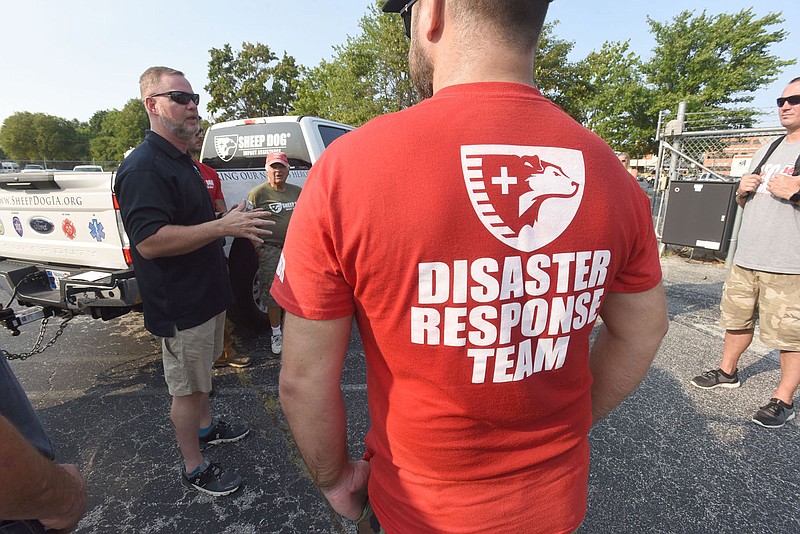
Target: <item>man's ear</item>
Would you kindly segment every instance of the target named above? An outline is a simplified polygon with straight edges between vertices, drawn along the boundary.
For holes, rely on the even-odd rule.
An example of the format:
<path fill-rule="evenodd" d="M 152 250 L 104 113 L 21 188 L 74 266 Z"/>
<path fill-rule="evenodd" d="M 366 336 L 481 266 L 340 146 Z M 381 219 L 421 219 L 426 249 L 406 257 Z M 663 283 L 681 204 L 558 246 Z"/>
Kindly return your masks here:
<path fill-rule="evenodd" d="M 155 113 L 156 109 L 156 105 L 155 98 L 151 97 L 146 97 L 143 102 L 148 113 Z"/>
<path fill-rule="evenodd" d="M 417 22 L 421 33 L 425 35 L 428 40 L 432 41 L 436 41 L 441 35 L 444 22 L 444 12 L 446 0 L 430 0 L 423 5 L 419 15 L 420 19 Z"/>

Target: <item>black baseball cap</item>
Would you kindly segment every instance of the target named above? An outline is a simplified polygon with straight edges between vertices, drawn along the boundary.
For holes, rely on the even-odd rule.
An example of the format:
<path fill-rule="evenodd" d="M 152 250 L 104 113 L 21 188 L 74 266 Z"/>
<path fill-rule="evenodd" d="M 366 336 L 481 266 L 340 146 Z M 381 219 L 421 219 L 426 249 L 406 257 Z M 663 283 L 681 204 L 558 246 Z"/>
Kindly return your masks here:
<path fill-rule="evenodd" d="M 386 13 L 399 13 L 403 7 L 407 4 L 409 0 L 387 0 L 382 7 L 382 11 Z M 548 0 L 548 2 L 552 2 L 554 0 Z"/>
<path fill-rule="evenodd" d="M 402 8 L 408 3 L 408 0 L 387 0 L 383 6 L 381 11 L 388 13 L 399 13 Z"/>

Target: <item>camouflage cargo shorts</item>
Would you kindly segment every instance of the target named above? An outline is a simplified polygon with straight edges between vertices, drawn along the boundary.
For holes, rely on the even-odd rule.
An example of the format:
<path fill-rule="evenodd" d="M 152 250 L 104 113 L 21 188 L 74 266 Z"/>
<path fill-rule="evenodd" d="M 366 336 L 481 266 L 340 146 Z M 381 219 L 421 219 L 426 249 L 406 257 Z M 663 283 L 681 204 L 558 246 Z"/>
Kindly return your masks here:
<path fill-rule="evenodd" d="M 381 526 L 379 521 L 372 508 L 371 504 L 368 500 L 360 518 L 356 522 L 357 534 L 387 534 Z"/>
<path fill-rule="evenodd" d="M 789 351 L 800 351 L 800 275 L 771 273 L 747 269 L 734 265 L 725 283 L 720 308 L 721 312 L 720 325 L 727 330 L 746 330 L 754 328 L 756 315 L 759 319 L 760 338 L 763 343 L 778 350 Z"/>
<path fill-rule="evenodd" d="M 282 251 L 282 249 L 274 246 L 265 245 L 262 253 L 259 258 L 258 274 L 259 280 L 260 298 L 262 303 L 270 307 L 279 306 L 270 293 L 271 286 L 274 279 L 277 268 Z"/>

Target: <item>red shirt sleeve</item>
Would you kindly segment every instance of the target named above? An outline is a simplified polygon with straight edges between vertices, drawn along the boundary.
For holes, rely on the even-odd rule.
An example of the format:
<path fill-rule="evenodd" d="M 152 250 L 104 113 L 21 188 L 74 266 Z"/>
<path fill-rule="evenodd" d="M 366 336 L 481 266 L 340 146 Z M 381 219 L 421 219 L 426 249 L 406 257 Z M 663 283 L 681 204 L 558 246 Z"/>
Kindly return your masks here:
<path fill-rule="evenodd" d="M 649 201 L 645 194 L 639 190 L 639 194 L 635 195 L 633 208 L 636 225 L 632 248 L 625 265 L 615 278 L 610 287 L 610 291 L 614 292 L 633 293 L 646 291 L 653 288 L 661 281 L 662 277 L 658 247 L 653 225 Z"/>
<path fill-rule="evenodd" d="M 342 257 L 342 240 L 340 234 L 341 225 L 334 223 L 339 220 L 342 209 L 338 204 L 336 191 L 331 190 L 331 181 L 322 177 L 331 175 L 325 164 L 324 155 L 312 169 L 291 219 L 289 226 L 281 260 L 270 292 L 281 307 L 293 314 L 310 320 L 329 320 L 343 317 L 353 313 L 355 309 L 352 286 L 346 281 Z"/>

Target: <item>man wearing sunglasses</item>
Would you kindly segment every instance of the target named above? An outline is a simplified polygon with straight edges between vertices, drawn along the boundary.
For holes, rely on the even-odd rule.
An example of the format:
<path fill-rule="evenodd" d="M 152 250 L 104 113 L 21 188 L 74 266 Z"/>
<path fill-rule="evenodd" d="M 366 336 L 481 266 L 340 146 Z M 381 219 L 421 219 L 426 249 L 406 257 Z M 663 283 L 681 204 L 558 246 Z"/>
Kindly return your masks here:
<path fill-rule="evenodd" d="M 199 128 L 198 96 L 181 72 L 167 67 L 151 67 L 140 76 L 140 93 L 150 120 L 150 128 L 143 142 L 123 160 L 116 177 L 115 189 L 126 231 L 131 241 L 131 252 L 143 303 L 145 327 L 160 339 L 166 380 L 172 400 L 171 418 L 184 462 L 181 479 L 184 486 L 215 496 L 226 495 L 238 489 L 242 478 L 232 470 L 224 471 L 201 452 L 202 447 L 241 440 L 250 430 L 245 424 L 229 424 L 212 416 L 209 399 L 213 361 L 222 353 L 226 309 L 233 301 L 221 240 L 227 236 L 247 238 L 259 245 L 271 232 L 264 227 L 272 224 L 264 210 L 244 211 L 244 201 L 218 220 L 205 184 L 188 151 Z"/>
<path fill-rule="evenodd" d="M 382 10 L 401 14 L 410 35 L 409 70 L 423 102 L 405 110 L 378 118 L 337 140 L 313 166 L 292 220 L 272 293 L 286 312 L 280 388 L 281 403 L 300 450 L 318 486 L 337 512 L 360 523 L 361 532 L 533 532 L 575 532 L 585 515 L 589 466 L 588 429 L 633 391 L 645 375 L 668 325 L 658 252 L 647 198 L 608 146 L 541 95 L 533 79 L 534 54 L 548 7 L 547 0 L 388 0 Z M 346 440 L 346 415 L 340 381 L 353 316 L 364 344 L 371 428 L 366 436 L 366 460 L 350 461 Z M 604 320 L 590 353 L 590 334 L 598 316 Z"/>
<path fill-rule="evenodd" d="M 743 210 L 734 263 L 724 287 L 721 303 L 721 326 L 726 329 L 721 362 L 717 369 L 710 370 L 692 379 L 691 383 L 700 389 L 737 388 L 741 384 L 738 374 L 738 361 L 753 339 L 756 315 L 759 321 L 761 342 L 780 351 L 781 380 L 767 403 L 754 414 L 751 421 L 764 428 L 779 428 L 795 417 L 793 399 L 800 381 L 800 249 L 800 131 L 800 76 L 791 81 L 777 100 L 779 119 L 787 134 L 761 148 L 752 159 L 750 173 L 742 177 L 736 192 L 736 201 Z"/>

